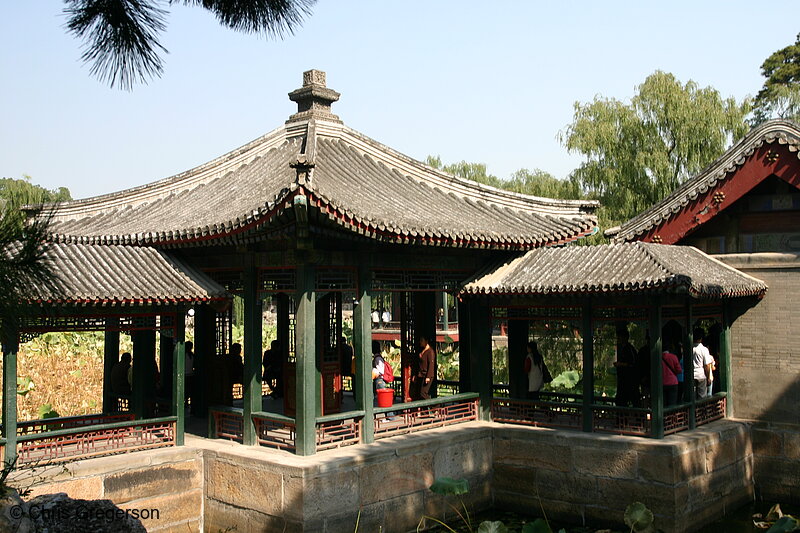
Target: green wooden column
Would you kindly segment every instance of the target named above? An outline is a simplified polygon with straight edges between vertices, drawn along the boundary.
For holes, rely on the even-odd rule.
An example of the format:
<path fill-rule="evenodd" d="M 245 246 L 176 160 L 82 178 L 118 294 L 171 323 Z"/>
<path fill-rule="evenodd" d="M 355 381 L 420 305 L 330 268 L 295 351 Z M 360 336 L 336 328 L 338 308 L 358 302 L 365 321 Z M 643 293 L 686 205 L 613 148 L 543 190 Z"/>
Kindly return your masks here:
<path fill-rule="evenodd" d="M 463 301 L 457 301 L 458 317 L 459 345 L 459 392 L 465 392 L 470 391 L 471 383 L 472 370 L 470 366 L 470 337 L 471 331 L 469 319 L 469 309 L 467 303 Z"/>
<path fill-rule="evenodd" d="M 155 398 L 155 377 L 154 373 L 155 363 L 155 356 L 156 334 L 154 329 L 137 331 L 132 332 L 133 346 L 132 393 L 132 410 L 138 419 L 149 417 L 149 405 Z"/>
<path fill-rule="evenodd" d="M 175 343 L 172 360 L 172 408 L 173 416 L 176 416 L 176 445 L 181 446 L 184 444 L 185 423 L 185 314 L 183 309 L 179 309 L 175 318 Z M 166 372 L 166 368 L 162 366 L 162 375 Z"/>
<path fill-rule="evenodd" d="M 315 454 L 316 428 L 316 418 L 319 407 L 320 374 L 317 370 L 316 337 L 316 313 L 315 270 L 313 265 L 303 264 L 297 268 L 297 281 L 296 334 L 295 338 L 296 348 L 296 454 L 305 456 Z"/>
<path fill-rule="evenodd" d="M 652 417 L 651 422 L 652 432 L 652 436 L 660 439 L 664 437 L 664 408 L 662 362 L 662 325 L 661 302 L 659 298 L 654 298 L 651 303 L 649 314 L 649 328 L 651 344 L 650 356 L 651 358 L 651 403 Z"/>
<path fill-rule="evenodd" d="M 354 347 L 356 363 L 356 377 L 358 378 L 354 384 L 356 388 L 356 409 L 366 412 L 362 423 L 362 442 L 369 443 L 374 442 L 374 410 L 372 385 L 371 314 L 371 272 L 368 266 L 363 262 L 359 270 L 359 282 L 357 298 L 357 304 L 354 310 L 353 320 Z"/>
<path fill-rule="evenodd" d="M 583 431 L 588 432 L 593 432 L 593 412 L 592 408 L 594 403 L 594 365 L 593 312 L 591 299 L 583 305 L 582 314 L 582 341 L 583 389 L 582 407 L 583 427 Z"/>
<path fill-rule="evenodd" d="M 492 362 L 492 324 L 489 306 L 484 298 L 471 298 L 468 303 L 470 331 L 469 345 L 470 385 L 469 391 L 480 393 L 480 401 L 479 416 L 481 420 L 491 420 L 492 385 L 493 381 Z"/>
<path fill-rule="evenodd" d="M 215 327 L 215 312 L 209 305 L 202 305 L 195 308 L 194 325 L 194 336 L 195 370 L 193 388 L 191 392 L 191 412 L 193 416 L 204 417 L 208 416 L 208 407 L 212 376 L 210 370 L 216 350 Z"/>
<path fill-rule="evenodd" d="M 15 461 L 17 446 L 17 356 L 19 345 L 18 335 L 14 335 L 3 343 L 3 401 L 2 406 L 3 428 L 3 435 L 6 440 L 3 462 L 10 463 Z"/>
<path fill-rule="evenodd" d="M 690 403 L 688 424 L 690 429 L 696 428 L 696 397 L 694 383 L 693 348 L 693 328 L 694 322 L 692 310 L 691 298 L 688 296 L 685 306 L 686 326 L 686 330 L 684 338 L 684 372 L 685 400 Z"/>
<path fill-rule="evenodd" d="M 729 304 L 725 303 L 723 309 L 723 323 L 719 341 L 720 351 L 719 356 L 721 389 L 727 394 L 726 403 L 726 411 L 725 416 L 729 417 L 733 416 L 732 386 L 732 370 L 731 337 L 732 315 Z"/>
<path fill-rule="evenodd" d="M 111 381 L 111 373 L 114 366 L 119 360 L 120 334 L 118 330 L 119 319 L 116 317 L 109 317 L 105 319 L 104 345 L 103 366 L 103 401 L 102 408 L 104 413 L 109 413 L 117 411 L 117 403 L 116 396 L 112 390 Z"/>
<path fill-rule="evenodd" d="M 258 277 L 254 262 L 254 257 L 250 257 L 250 263 L 244 273 L 244 350 L 243 373 L 243 416 L 244 420 L 243 439 L 243 445 L 257 445 L 257 437 L 251 413 L 262 411 L 261 371 L 262 355 L 262 306 L 258 288 Z"/>
<path fill-rule="evenodd" d="M 515 398 L 524 398 L 527 396 L 528 384 L 527 376 L 524 371 L 524 366 L 527 355 L 527 345 L 529 333 L 529 321 L 525 320 L 508 320 L 508 354 L 509 376 L 509 387 L 510 397 Z"/>

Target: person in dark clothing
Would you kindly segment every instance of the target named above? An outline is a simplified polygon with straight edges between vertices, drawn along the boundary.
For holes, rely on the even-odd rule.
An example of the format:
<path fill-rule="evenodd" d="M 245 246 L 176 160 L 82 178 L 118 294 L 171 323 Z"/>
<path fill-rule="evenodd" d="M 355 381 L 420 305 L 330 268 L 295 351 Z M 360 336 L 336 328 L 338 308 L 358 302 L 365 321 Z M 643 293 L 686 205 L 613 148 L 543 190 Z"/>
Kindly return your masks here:
<path fill-rule="evenodd" d="M 233 343 L 228 356 L 229 374 L 232 388 L 232 384 L 243 384 L 243 369 L 244 371 L 242 356 L 242 346 L 238 343 Z"/>
<path fill-rule="evenodd" d="M 617 359 L 614 363 L 617 373 L 617 385 L 616 402 L 617 406 L 637 406 L 639 401 L 639 378 L 637 368 L 637 351 L 628 340 L 630 336 L 627 328 L 621 328 L 617 330 Z"/>
<path fill-rule="evenodd" d="M 417 375 L 419 383 L 420 399 L 431 399 L 431 389 L 434 384 L 436 377 L 436 355 L 435 351 L 430 345 L 428 339 L 424 336 L 420 336 L 419 346 L 422 350 L 419 356 L 419 369 Z"/>
<path fill-rule="evenodd" d="M 651 350 L 652 346 L 650 336 L 648 331 L 645 338 L 646 342 L 637 353 L 636 360 L 636 369 L 638 376 L 638 381 L 641 392 L 641 396 L 637 396 L 637 406 L 644 407 L 649 405 L 651 394 Z"/>
<path fill-rule="evenodd" d="M 124 396 L 131 394 L 131 386 L 129 380 L 129 372 L 131 368 L 131 362 L 132 358 L 130 353 L 126 352 L 122 354 L 122 355 L 120 360 L 112 367 L 110 381 L 112 391 L 115 395 Z"/>
<path fill-rule="evenodd" d="M 270 349 L 265 351 L 263 357 L 263 381 L 269 385 L 271 391 L 270 396 L 273 398 L 281 398 L 283 395 L 283 356 L 280 344 L 277 340 L 273 340 L 271 344 Z"/>
<path fill-rule="evenodd" d="M 540 391 L 544 385 L 552 381 L 552 377 L 539 350 L 536 342 L 530 341 L 527 345 L 527 355 L 524 364 L 524 371 L 528 380 L 528 386 L 527 399 L 539 400 Z"/>
<path fill-rule="evenodd" d="M 354 400 L 356 400 L 356 384 L 354 370 L 355 363 L 354 360 L 354 351 L 352 346 L 347 341 L 346 337 L 342 336 L 340 340 L 339 348 L 340 352 L 340 368 L 342 377 L 349 376 L 351 379 L 351 386 Z"/>

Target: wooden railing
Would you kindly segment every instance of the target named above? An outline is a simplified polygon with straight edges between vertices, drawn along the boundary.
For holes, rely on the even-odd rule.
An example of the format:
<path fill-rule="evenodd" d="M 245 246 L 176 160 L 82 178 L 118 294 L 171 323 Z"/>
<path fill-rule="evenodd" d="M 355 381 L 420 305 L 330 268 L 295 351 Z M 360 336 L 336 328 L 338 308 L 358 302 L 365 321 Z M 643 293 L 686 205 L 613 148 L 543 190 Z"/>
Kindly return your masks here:
<path fill-rule="evenodd" d="M 695 415 L 695 424 L 699 426 L 725 417 L 726 410 L 727 396 L 723 391 L 710 397 L 696 402 Z"/>
<path fill-rule="evenodd" d="M 603 432 L 624 435 L 651 436 L 651 409 L 631 407 L 620 407 L 613 405 L 592 405 L 592 414 L 593 430 L 597 432 Z"/>
<path fill-rule="evenodd" d="M 582 406 L 573 402 L 559 402 L 544 400 L 522 400 L 503 398 L 493 398 L 491 409 L 493 421 L 543 427 L 578 429 L 582 428 Z"/>
<path fill-rule="evenodd" d="M 279 449 L 290 451 L 294 451 L 296 447 L 296 430 L 295 419 L 290 417 L 274 413 L 258 412 L 252 415 L 253 422 L 256 430 L 256 437 L 259 445 Z"/>
<path fill-rule="evenodd" d="M 209 438 L 217 438 L 233 440 L 241 443 L 243 440 L 243 409 L 225 406 L 214 406 L 209 408 L 209 412 L 208 421 L 209 425 L 208 434 Z"/>
<path fill-rule="evenodd" d="M 438 398 L 397 404 L 391 407 L 375 408 L 375 439 L 376 439 L 454 424 L 477 420 L 479 395 L 474 392 Z"/>
<path fill-rule="evenodd" d="M 136 417 L 131 413 L 117 413 L 113 414 L 99 414 L 83 415 L 68 417 L 60 417 L 17 422 L 17 434 L 22 435 L 42 433 L 47 432 L 64 429 L 82 428 L 88 426 L 100 425 L 124 421 L 132 421 Z"/>
<path fill-rule="evenodd" d="M 17 445 L 18 463 L 23 464 L 31 463 L 46 464 L 62 461 L 87 458 L 176 445 L 176 416 L 134 421 L 124 421 L 84 427 L 80 429 L 75 428 L 24 434 L 17 437 Z"/>
<path fill-rule="evenodd" d="M 324 416 L 316 418 L 316 450 L 322 450 L 361 443 L 362 437 L 362 421 L 365 414 L 364 411 L 352 411 L 344 413 Z"/>

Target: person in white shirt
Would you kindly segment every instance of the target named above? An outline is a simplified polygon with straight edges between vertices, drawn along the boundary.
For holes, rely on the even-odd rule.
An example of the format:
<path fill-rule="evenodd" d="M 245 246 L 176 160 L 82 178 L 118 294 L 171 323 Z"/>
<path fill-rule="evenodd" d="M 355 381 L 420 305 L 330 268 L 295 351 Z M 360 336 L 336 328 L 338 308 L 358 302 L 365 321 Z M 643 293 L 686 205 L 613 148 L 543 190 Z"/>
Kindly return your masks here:
<path fill-rule="evenodd" d="M 392 316 L 389 310 L 385 308 L 382 314 L 382 321 L 384 325 L 388 324 L 392 320 Z"/>
<path fill-rule="evenodd" d="M 702 328 L 695 328 L 693 332 L 694 343 L 693 350 L 693 364 L 695 391 L 695 395 L 698 400 L 705 398 L 709 389 L 713 379 L 712 368 L 714 361 L 707 347 L 704 346 L 702 342 L 704 335 Z"/>

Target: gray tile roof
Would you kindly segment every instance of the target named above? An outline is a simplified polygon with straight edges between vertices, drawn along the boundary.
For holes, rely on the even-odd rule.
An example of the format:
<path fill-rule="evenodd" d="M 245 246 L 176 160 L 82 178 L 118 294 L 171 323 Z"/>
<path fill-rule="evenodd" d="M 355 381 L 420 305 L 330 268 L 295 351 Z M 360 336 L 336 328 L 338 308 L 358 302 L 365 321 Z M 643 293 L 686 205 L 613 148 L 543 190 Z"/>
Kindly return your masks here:
<path fill-rule="evenodd" d="M 745 296 L 761 296 L 768 290 L 765 283 L 730 267 L 693 247 L 664 245 L 637 242 L 631 243 L 591 246 L 550 247 L 533 250 L 499 267 L 478 276 L 465 285 L 463 292 L 470 294 L 516 294 L 539 295 L 562 294 L 566 295 L 616 293 L 687 293 L 694 297 L 715 299 Z"/>
<path fill-rule="evenodd" d="M 566 242 L 595 231 L 597 202 L 556 200 L 513 193 L 451 176 L 403 155 L 343 125 L 333 114 L 317 112 L 313 106 L 272 132 L 206 164 L 158 182 L 112 194 L 61 204 L 52 223 L 54 241 L 111 244 L 168 244 L 228 236 L 265 223 L 286 212 L 292 216 L 292 197 L 305 195 L 310 206 L 343 227 L 375 239 L 396 242 L 422 242 L 435 245 L 523 249 Z M 315 85 L 304 90 L 322 90 Z"/>
<path fill-rule="evenodd" d="M 693 200 L 710 189 L 742 165 L 748 157 L 764 144 L 778 143 L 785 145 L 800 158 L 800 124 L 787 120 L 771 120 L 754 128 L 743 138 L 701 173 L 684 183 L 662 201 L 617 227 L 608 229 L 605 234 L 616 242 L 631 241 L 678 213 Z"/>
<path fill-rule="evenodd" d="M 44 258 L 56 276 L 52 286 L 37 285 L 29 289 L 29 303 L 55 305 L 96 305 L 105 306 L 162 305 L 183 302 L 207 302 L 226 299 L 230 297 L 224 288 L 200 272 L 162 251 L 152 248 L 111 245 L 105 246 L 81 244 L 47 243 Z"/>

